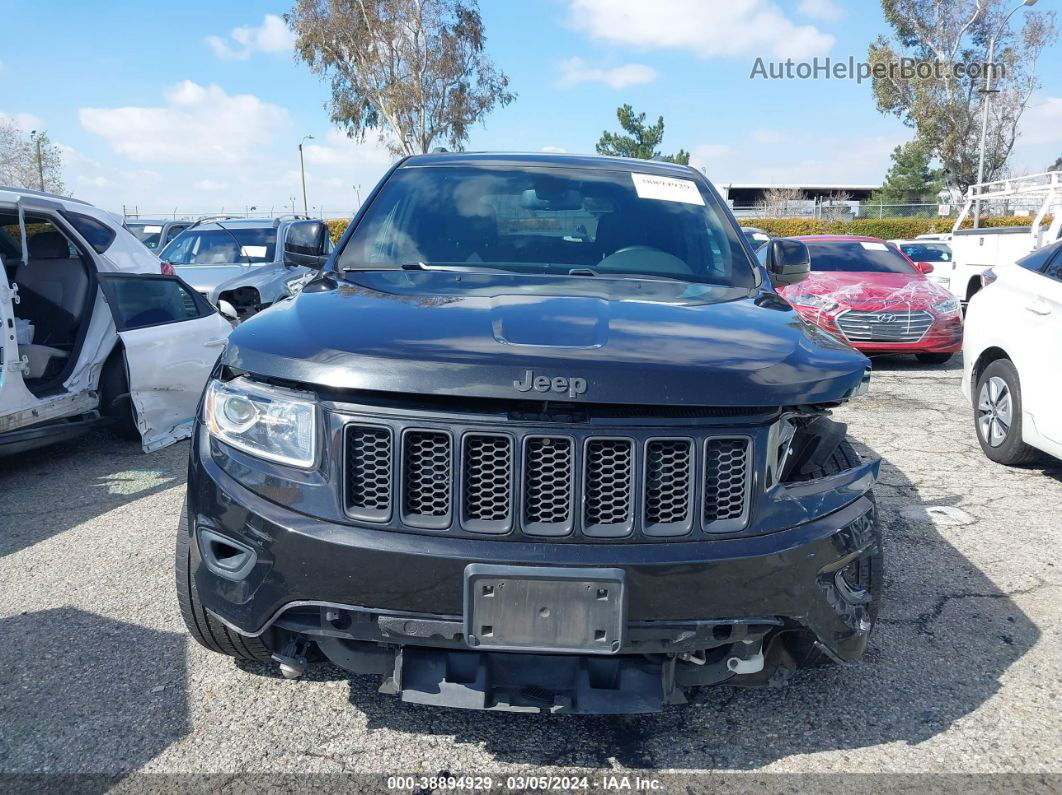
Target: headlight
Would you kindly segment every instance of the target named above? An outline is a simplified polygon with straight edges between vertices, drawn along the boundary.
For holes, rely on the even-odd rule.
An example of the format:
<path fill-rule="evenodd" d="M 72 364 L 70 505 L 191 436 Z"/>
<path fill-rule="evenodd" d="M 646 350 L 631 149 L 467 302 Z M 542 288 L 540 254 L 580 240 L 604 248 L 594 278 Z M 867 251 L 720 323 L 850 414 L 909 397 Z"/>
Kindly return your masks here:
<path fill-rule="evenodd" d="M 305 394 L 256 383 L 244 378 L 238 378 L 228 382 L 212 381 L 207 388 L 205 404 L 205 420 L 211 434 L 229 445 L 255 456 L 299 467 L 311 467 L 315 462 L 316 406 L 311 397 Z"/>
<path fill-rule="evenodd" d="M 802 294 L 788 295 L 784 296 L 791 304 L 818 309 L 827 312 L 831 312 L 838 308 L 837 302 L 826 296 L 809 294 Z"/>
<path fill-rule="evenodd" d="M 948 314 L 960 311 L 960 302 L 955 296 L 951 295 L 937 299 L 932 305 L 933 309 L 940 314 Z"/>

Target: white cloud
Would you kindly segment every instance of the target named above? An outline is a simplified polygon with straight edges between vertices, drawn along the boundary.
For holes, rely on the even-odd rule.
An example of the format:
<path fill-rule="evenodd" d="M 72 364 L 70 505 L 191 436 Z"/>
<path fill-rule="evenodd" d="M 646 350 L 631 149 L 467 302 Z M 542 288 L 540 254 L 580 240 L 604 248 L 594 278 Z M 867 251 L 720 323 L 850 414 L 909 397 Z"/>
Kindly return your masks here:
<path fill-rule="evenodd" d="M 165 107 L 82 108 L 79 112 L 80 123 L 87 130 L 108 140 L 114 150 L 139 162 L 178 161 L 205 164 L 232 163 L 246 159 L 291 125 L 289 115 L 285 109 L 248 94 L 230 95 L 217 85 L 204 86 L 185 80 L 165 93 Z"/>
<path fill-rule="evenodd" d="M 834 3 L 833 0 L 802 0 L 798 8 L 799 12 L 804 15 L 812 18 L 827 21 L 837 21 L 841 19 L 845 16 L 845 10 Z"/>
<path fill-rule="evenodd" d="M 9 124 L 13 124 L 21 130 L 27 132 L 34 130 L 42 130 L 46 128 L 42 119 L 32 114 L 26 113 L 19 113 L 9 114 L 0 112 L 0 123 Z"/>
<path fill-rule="evenodd" d="M 666 48 L 688 50 L 700 57 L 732 57 L 745 55 L 801 58 L 824 54 L 832 47 L 835 38 L 812 25 L 800 25 L 791 20 L 779 6 L 770 0 L 727 0 L 723 3 L 695 0 L 570 0 L 569 20 L 571 25 L 595 38 L 643 49 Z"/>
<path fill-rule="evenodd" d="M 332 129 L 325 138 L 323 143 L 304 143 L 304 156 L 307 164 L 323 166 L 349 166 L 359 164 L 386 166 L 392 162 L 393 158 L 377 133 L 371 131 L 366 134 L 364 142 L 358 142 L 337 129 Z"/>
<path fill-rule="evenodd" d="M 227 183 L 208 179 L 204 179 L 195 182 L 195 186 L 198 190 L 209 191 L 218 191 L 223 190 L 228 187 Z"/>
<path fill-rule="evenodd" d="M 281 17 L 271 14 L 266 14 L 260 26 L 242 26 L 234 28 L 231 32 L 228 40 L 216 35 L 207 36 L 205 40 L 217 57 L 224 60 L 245 60 L 254 52 L 280 54 L 291 51 L 296 37 Z"/>
<path fill-rule="evenodd" d="M 1023 116 L 1021 124 L 1021 143 L 1028 144 L 1059 143 L 1062 138 L 1062 97 L 1039 97 L 1034 99 Z"/>
<path fill-rule="evenodd" d="M 634 85 L 644 84 L 654 81 L 658 76 L 656 70 L 643 64 L 632 63 L 610 68 L 593 67 L 580 57 L 572 57 L 561 62 L 558 84 L 562 87 L 570 87 L 587 82 L 601 82 L 614 89 L 619 89 Z"/>
<path fill-rule="evenodd" d="M 696 168 L 708 168 L 714 170 L 715 162 L 719 158 L 724 157 L 731 154 L 733 150 L 729 145 L 716 143 L 705 143 L 695 146 L 691 152 L 690 164 Z"/>

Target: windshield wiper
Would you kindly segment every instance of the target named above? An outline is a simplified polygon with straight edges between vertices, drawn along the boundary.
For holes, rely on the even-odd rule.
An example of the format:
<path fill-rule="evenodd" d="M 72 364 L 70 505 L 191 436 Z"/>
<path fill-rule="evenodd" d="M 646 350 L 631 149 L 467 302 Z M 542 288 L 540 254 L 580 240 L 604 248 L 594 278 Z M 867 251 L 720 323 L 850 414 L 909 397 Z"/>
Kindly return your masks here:
<path fill-rule="evenodd" d="M 236 245 L 238 254 L 242 254 L 246 262 L 249 266 L 253 264 L 249 256 L 242 252 L 245 250 L 231 230 L 223 226 L 219 221 L 215 221 L 214 224 L 227 233 Z"/>
<path fill-rule="evenodd" d="M 454 263 L 425 263 L 421 261 L 412 261 L 398 264 L 383 264 L 369 267 L 355 266 L 344 266 L 340 269 L 345 273 L 400 270 L 407 271 L 441 272 L 500 274 L 509 274 L 517 272 L 512 270 L 481 266 L 472 264 Z"/>

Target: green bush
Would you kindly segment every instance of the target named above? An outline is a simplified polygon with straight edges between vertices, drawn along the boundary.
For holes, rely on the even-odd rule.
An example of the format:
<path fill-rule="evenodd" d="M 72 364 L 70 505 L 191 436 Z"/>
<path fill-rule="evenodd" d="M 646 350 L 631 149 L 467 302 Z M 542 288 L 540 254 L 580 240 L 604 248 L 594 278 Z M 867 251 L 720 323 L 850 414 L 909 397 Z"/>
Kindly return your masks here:
<path fill-rule="evenodd" d="M 783 236 L 830 234 L 845 234 L 875 237 L 883 239 L 910 239 L 922 234 L 950 232 L 956 219 L 947 217 L 931 218 L 867 218 L 844 220 L 823 220 L 796 218 L 739 219 L 742 226 L 751 226 L 760 228 L 772 235 Z M 981 227 L 1028 226 L 1032 219 L 1028 217 L 990 216 L 981 219 Z M 962 228 L 972 228 L 972 218 L 967 217 Z M 1043 223 L 1050 223 L 1049 217 Z"/>

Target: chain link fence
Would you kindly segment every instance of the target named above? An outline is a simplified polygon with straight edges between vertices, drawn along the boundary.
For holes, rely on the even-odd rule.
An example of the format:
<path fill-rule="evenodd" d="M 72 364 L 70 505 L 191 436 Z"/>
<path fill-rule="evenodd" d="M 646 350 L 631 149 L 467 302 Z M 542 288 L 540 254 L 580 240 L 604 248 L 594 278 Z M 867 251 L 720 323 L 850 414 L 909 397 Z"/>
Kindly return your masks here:
<path fill-rule="evenodd" d="M 955 216 L 962 210 L 962 203 L 884 203 L 872 201 L 831 201 L 827 199 L 822 201 L 812 200 L 798 200 L 773 203 L 763 202 L 752 204 L 733 204 L 732 208 L 737 218 L 791 218 L 813 220 L 839 220 L 901 218 L 931 218 Z M 1027 216 L 1031 219 L 1040 208 L 1040 201 L 1013 200 L 985 202 L 981 210 L 981 216 Z"/>
<path fill-rule="evenodd" d="M 126 220 L 191 220 L 211 216 L 227 216 L 235 218 L 274 218 L 285 215 L 304 214 L 301 205 L 294 208 L 290 205 L 265 207 L 247 206 L 240 208 L 187 208 L 151 209 L 134 206 L 123 206 L 123 214 Z M 357 207 L 337 208 L 310 206 L 307 214 L 312 218 L 320 218 L 326 220 L 350 220 L 356 212 Z"/>

